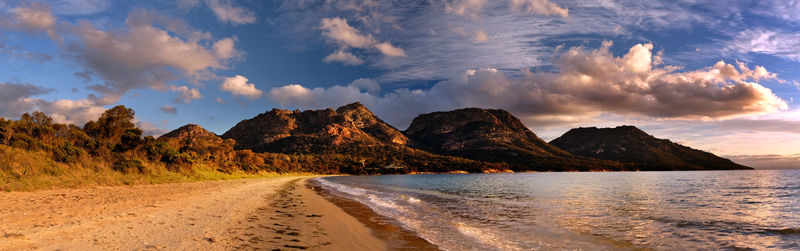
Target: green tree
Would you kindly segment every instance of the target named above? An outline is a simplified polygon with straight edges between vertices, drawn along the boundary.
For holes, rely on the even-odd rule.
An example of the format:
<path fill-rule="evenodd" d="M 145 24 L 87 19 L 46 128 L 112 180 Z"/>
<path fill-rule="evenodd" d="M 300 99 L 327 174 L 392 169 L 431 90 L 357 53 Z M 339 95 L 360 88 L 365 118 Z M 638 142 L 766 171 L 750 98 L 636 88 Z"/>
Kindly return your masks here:
<path fill-rule="evenodd" d="M 123 135 L 126 134 L 127 130 L 136 128 L 133 121 L 135 113 L 133 110 L 122 105 L 118 105 L 104 112 L 97 121 L 90 121 L 85 124 L 84 129 L 87 134 L 97 140 L 102 140 L 114 145 L 119 144 Z"/>

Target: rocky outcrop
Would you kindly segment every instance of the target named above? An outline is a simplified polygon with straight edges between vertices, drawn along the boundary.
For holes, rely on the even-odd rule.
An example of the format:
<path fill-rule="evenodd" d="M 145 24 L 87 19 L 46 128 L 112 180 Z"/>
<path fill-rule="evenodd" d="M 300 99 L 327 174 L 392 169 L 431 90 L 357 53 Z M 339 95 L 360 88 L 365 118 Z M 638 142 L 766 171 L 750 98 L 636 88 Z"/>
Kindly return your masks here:
<path fill-rule="evenodd" d="M 221 136 L 224 138 L 237 140 L 237 147 L 249 149 L 259 152 L 267 151 L 288 152 L 306 152 L 315 153 L 326 148 L 342 147 L 353 144 L 404 144 L 409 140 L 400 131 L 382 121 L 370 111 L 360 103 L 353 103 L 336 109 L 293 111 L 274 109 L 266 113 L 260 114 L 253 118 L 242 121 Z"/>
<path fill-rule="evenodd" d="M 549 143 L 573 154 L 588 157 L 622 162 L 636 169 L 643 170 L 703 170 L 726 169 L 752 169 L 710 153 L 694 149 L 663 139 L 656 138 L 633 126 L 622 126 L 614 128 L 599 128 L 593 127 L 572 129 L 560 137 Z"/>

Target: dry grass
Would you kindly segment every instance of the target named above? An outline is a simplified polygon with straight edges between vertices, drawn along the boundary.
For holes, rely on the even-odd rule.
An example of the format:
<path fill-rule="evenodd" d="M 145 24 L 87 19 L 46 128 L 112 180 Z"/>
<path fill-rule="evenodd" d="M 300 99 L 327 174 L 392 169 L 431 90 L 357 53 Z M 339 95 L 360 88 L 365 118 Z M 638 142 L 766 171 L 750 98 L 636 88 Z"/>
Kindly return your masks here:
<path fill-rule="evenodd" d="M 53 161 L 49 153 L 42 151 L 31 151 L 0 145 L 0 191 L 29 191 L 41 189 L 128 185 L 153 184 L 202 181 L 268 177 L 310 175 L 310 173 L 279 173 L 267 172 L 249 173 L 239 172 L 227 173 L 218 171 L 212 166 L 201 164 L 194 165 L 176 172 L 168 170 L 163 163 L 143 162 L 144 168 L 141 173 L 125 173 L 112 170 L 109 164 L 104 162 L 99 162 L 89 157 L 82 157 L 78 162 L 71 164 L 66 164 Z"/>

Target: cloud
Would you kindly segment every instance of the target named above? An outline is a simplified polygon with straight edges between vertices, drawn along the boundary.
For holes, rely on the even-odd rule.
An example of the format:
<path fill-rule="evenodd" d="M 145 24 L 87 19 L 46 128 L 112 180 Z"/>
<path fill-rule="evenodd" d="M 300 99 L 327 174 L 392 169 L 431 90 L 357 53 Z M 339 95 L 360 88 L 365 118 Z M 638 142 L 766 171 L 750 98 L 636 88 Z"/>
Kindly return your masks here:
<path fill-rule="evenodd" d="M 272 101 L 285 106 L 316 108 L 335 106 L 359 100 L 394 124 L 401 127 L 408 124 L 413 117 L 420 113 L 469 107 L 500 108 L 508 110 L 527 121 L 550 121 L 564 119 L 572 120 L 610 113 L 672 119 L 726 119 L 748 115 L 769 113 L 788 108 L 787 103 L 778 97 L 769 89 L 749 80 L 771 74 L 765 71 L 752 70 L 740 63 L 738 69 L 723 62 L 699 70 L 679 72 L 675 66 L 656 66 L 657 55 L 652 55 L 652 44 L 637 44 L 621 57 L 615 57 L 610 52 L 611 42 L 606 42 L 599 49 L 590 50 L 583 47 L 572 47 L 553 60 L 559 72 L 531 72 L 525 69 L 515 72 L 505 72 L 490 68 L 468 71 L 459 77 L 439 82 L 427 90 L 396 89 L 381 96 L 362 92 L 360 86 L 354 85 L 310 89 L 299 85 L 289 85 L 270 89 L 269 97 Z M 397 106 L 405 107 L 398 111 Z"/>
<path fill-rule="evenodd" d="M 224 101 L 221 97 L 217 97 L 215 100 L 215 102 L 225 105 L 228 103 Z"/>
<path fill-rule="evenodd" d="M 722 156 L 728 158 L 740 164 L 760 169 L 796 169 L 800 168 L 800 154 L 788 155 L 784 155 L 773 154 L 769 155 L 734 155 Z"/>
<path fill-rule="evenodd" d="M 162 112 L 170 114 L 177 114 L 177 109 L 174 107 L 169 105 L 165 105 L 159 108 Z"/>
<path fill-rule="evenodd" d="M 237 56 L 243 54 L 235 48 L 235 44 L 236 40 L 235 38 L 223 38 L 213 44 L 213 49 L 217 57 L 221 59 L 229 59 Z"/>
<path fill-rule="evenodd" d="M 374 80 L 366 78 L 360 78 L 351 82 L 349 85 L 350 86 L 366 90 L 369 94 L 376 95 L 380 93 L 381 89 L 380 85 Z"/>
<path fill-rule="evenodd" d="M 474 35 L 473 41 L 474 41 L 477 43 L 483 43 L 488 42 L 489 38 L 487 34 L 482 30 L 478 30 Z"/>
<path fill-rule="evenodd" d="M 169 85 L 169 89 L 178 93 L 178 94 L 173 101 L 173 103 L 187 103 L 191 102 L 191 100 L 195 99 L 199 99 L 203 97 L 200 93 L 198 89 L 184 86 Z"/>
<path fill-rule="evenodd" d="M 758 30 L 746 30 L 739 33 L 732 41 L 728 43 L 727 50 L 742 53 L 752 53 L 767 54 L 795 61 L 800 61 L 800 33 L 786 33 L 778 31 L 756 29 Z"/>
<path fill-rule="evenodd" d="M 19 98 L 23 98 L 50 93 L 56 90 L 40 87 L 29 83 L 6 83 L 0 82 L 0 100 L 4 101 L 17 99 Z"/>
<path fill-rule="evenodd" d="M 143 10 L 138 10 L 129 14 L 126 20 L 127 29 L 113 32 L 98 29 L 88 22 L 83 21 L 71 27 L 70 34 L 77 39 L 67 47 L 67 55 L 84 66 L 87 72 L 101 77 L 105 80 L 103 84 L 90 86 L 91 89 L 105 95 L 104 97 L 92 97 L 102 104 L 110 104 L 116 102 L 123 94 L 132 89 L 147 88 L 158 90 L 166 90 L 169 82 L 183 79 L 193 82 L 213 78 L 212 70 L 226 69 L 227 60 L 240 53 L 232 46 L 236 39 L 228 38 L 217 41 L 211 48 L 204 46 L 202 42 L 210 39 L 210 34 L 193 30 L 181 21 Z"/>
<path fill-rule="evenodd" d="M 355 65 L 360 65 L 364 63 L 364 60 L 354 55 L 353 54 L 340 49 L 331 54 L 327 56 L 322 60 L 325 62 L 338 62 L 343 64 L 352 66 Z"/>
<path fill-rule="evenodd" d="M 390 57 L 404 57 L 406 56 L 405 51 L 401 49 L 394 46 L 387 42 L 381 42 L 383 43 L 378 43 L 374 45 L 383 55 Z"/>
<path fill-rule="evenodd" d="M 390 57 L 406 57 L 405 50 L 396 47 L 388 42 L 380 42 L 374 38 L 371 34 L 364 35 L 358 30 L 348 24 L 347 20 L 339 17 L 334 18 L 323 18 L 320 27 L 323 36 L 339 47 L 336 51 L 325 58 L 324 62 L 340 62 L 349 65 L 357 65 L 363 63 L 363 59 L 359 58 L 353 54 L 345 51 L 350 48 L 369 49 L 373 49 L 378 51 L 385 56 Z"/>
<path fill-rule="evenodd" d="M 19 118 L 23 113 L 38 110 L 44 112 L 53 118 L 55 122 L 59 123 L 83 125 L 87 121 L 95 119 L 106 109 L 87 99 L 77 100 L 64 99 L 51 102 L 34 97 L 34 96 L 46 94 L 55 91 L 26 83 L 0 83 L 0 116 L 11 118 Z"/>
<path fill-rule="evenodd" d="M 134 120 L 134 124 L 139 128 L 143 130 L 142 136 L 149 136 L 158 137 L 170 131 L 164 129 L 157 125 L 149 122 L 143 121 L 139 121 L 135 119 Z"/>
<path fill-rule="evenodd" d="M 56 0 L 51 2 L 53 12 L 62 15 L 87 15 L 94 14 L 105 11 L 109 8 L 111 4 L 109 0 Z"/>
<path fill-rule="evenodd" d="M 518 11 L 523 11 L 529 13 L 533 13 L 545 15 L 555 15 L 560 16 L 565 18 L 569 16 L 569 11 L 567 8 L 563 8 L 554 3 L 553 3 L 548 0 L 510 0 L 510 9 Z"/>
<path fill-rule="evenodd" d="M 451 13 L 476 19 L 480 17 L 480 12 L 484 9 L 488 2 L 487 0 L 445 0 L 444 3 L 445 10 L 447 13 Z"/>
<path fill-rule="evenodd" d="M 568 19 L 558 14 L 550 15 L 535 14 L 535 18 L 525 12 L 532 6 L 524 0 L 517 10 L 511 10 L 511 0 L 487 1 L 478 8 L 465 8 L 465 13 L 474 13 L 478 18 L 466 18 L 456 13 L 459 5 L 471 3 L 464 0 L 361 1 L 345 0 L 306 0 L 302 1 L 283 1 L 273 20 L 276 27 L 285 27 L 276 31 L 292 42 L 291 48 L 301 50 L 319 48 L 320 38 L 334 47 L 329 49 L 329 55 L 342 49 L 328 36 L 320 36 L 320 19 L 336 17 L 344 18 L 366 38 L 370 33 L 374 39 L 388 42 L 404 51 L 407 57 L 378 58 L 352 46 L 343 51 L 360 58 L 367 66 L 385 71 L 374 78 L 381 82 L 405 82 L 446 79 L 470 69 L 489 67 L 501 69 L 519 69 L 527 67 L 551 67 L 548 58 L 553 58 L 553 46 L 563 43 L 572 45 L 594 43 L 600 38 L 623 38 L 646 42 L 652 33 L 699 29 L 709 32 L 710 36 L 727 36 L 727 32 L 743 25 L 742 16 L 750 12 L 751 3 L 732 1 L 678 1 L 638 0 L 603 1 L 539 1 L 533 3 L 552 3 L 567 11 Z M 480 29 L 490 35 L 492 46 L 476 43 L 473 36 Z M 673 64 L 702 63 L 693 52 L 691 56 L 669 61 Z M 470 33 L 467 37 L 451 32 L 458 27 Z"/>
<path fill-rule="evenodd" d="M 256 99 L 262 96 L 263 92 L 255 87 L 255 85 L 251 83 L 247 83 L 248 79 L 246 77 L 239 75 L 234 76 L 226 78 L 220 86 L 220 90 L 226 91 L 231 93 L 235 95 L 243 96 L 250 99 Z"/>
<path fill-rule="evenodd" d="M 4 18 L 0 18 L 0 25 L 8 29 L 22 30 L 23 31 L 32 34 L 43 32 L 47 34 L 52 40 L 59 42 L 63 41 L 63 39 L 57 32 L 57 19 L 52 13 L 48 5 L 33 2 L 26 5 L 22 5 L 11 9 L 10 12 L 11 20 Z"/>
<path fill-rule="evenodd" d="M 246 24 L 251 24 L 256 22 L 256 17 L 253 12 L 242 7 L 234 6 L 231 0 L 207 0 L 206 2 L 209 7 L 215 15 L 219 21 L 224 22 L 230 23 L 235 25 Z"/>

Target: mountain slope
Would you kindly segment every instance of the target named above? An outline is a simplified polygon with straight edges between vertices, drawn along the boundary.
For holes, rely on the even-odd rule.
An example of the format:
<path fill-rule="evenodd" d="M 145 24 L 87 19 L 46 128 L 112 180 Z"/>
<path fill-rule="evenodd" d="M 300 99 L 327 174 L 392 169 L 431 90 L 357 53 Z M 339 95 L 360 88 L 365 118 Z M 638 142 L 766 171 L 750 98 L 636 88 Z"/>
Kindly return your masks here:
<path fill-rule="evenodd" d="M 444 112 L 437 112 L 421 115 L 415 118 L 405 133 L 413 142 L 413 146 L 435 153 L 491 162 L 505 162 L 515 165 L 517 170 L 551 170 L 555 171 L 570 170 L 620 170 L 622 166 L 611 161 L 592 160 L 572 155 L 542 140 L 531 131 L 518 119 L 506 111 L 491 109 L 467 108 Z"/>
<path fill-rule="evenodd" d="M 242 121 L 222 135 L 223 138 L 236 140 L 238 147 L 260 152 L 268 151 L 275 152 L 317 153 L 332 148 L 340 148 L 356 144 L 376 145 L 383 144 L 404 144 L 409 140 L 400 131 L 382 121 L 365 107 L 359 103 L 353 103 L 337 109 L 294 111 L 275 109 L 252 118 Z"/>
<path fill-rule="evenodd" d="M 594 158 L 624 162 L 640 170 L 700 170 L 733 169 L 751 169 L 710 153 L 694 149 L 663 139 L 656 138 L 633 126 L 622 126 L 614 128 L 599 128 L 593 127 L 572 129 L 560 137 L 550 142 L 552 144 L 573 154 Z"/>

